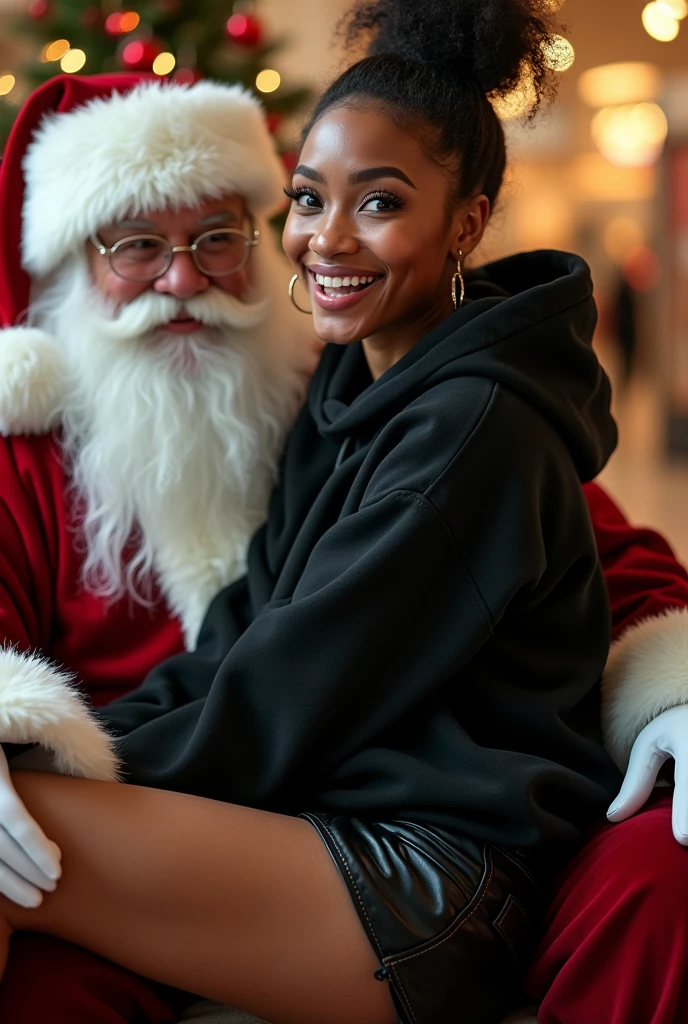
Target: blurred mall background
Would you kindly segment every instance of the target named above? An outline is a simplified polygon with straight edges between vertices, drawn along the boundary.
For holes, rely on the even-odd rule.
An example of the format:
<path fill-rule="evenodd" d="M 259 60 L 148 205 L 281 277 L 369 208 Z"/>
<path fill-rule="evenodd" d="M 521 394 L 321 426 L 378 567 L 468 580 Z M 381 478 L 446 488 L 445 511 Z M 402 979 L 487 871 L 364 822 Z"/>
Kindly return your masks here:
<path fill-rule="evenodd" d="M 559 8 L 567 40 L 554 45 L 552 56 L 560 71 L 559 101 L 529 126 L 517 118 L 523 97 L 516 94 L 502 112 L 507 124 L 512 163 L 510 179 L 480 255 L 483 260 L 523 249 L 554 246 L 582 253 L 592 265 L 601 320 L 595 344 L 615 383 L 615 406 L 621 429 L 621 443 L 603 479 L 631 517 L 660 527 L 688 562 L 688 17 L 687 0 L 549 0 Z M 188 80 L 200 72 L 257 83 L 271 109 L 272 125 L 289 164 L 307 99 L 302 86 L 315 92 L 348 57 L 332 45 L 333 30 L 347 0 L 194 0 L 101 0 L 0 0 L 0 132 L 34 82 L 61 70 L 92 72 L 112 67 L 147 67 Z"/>

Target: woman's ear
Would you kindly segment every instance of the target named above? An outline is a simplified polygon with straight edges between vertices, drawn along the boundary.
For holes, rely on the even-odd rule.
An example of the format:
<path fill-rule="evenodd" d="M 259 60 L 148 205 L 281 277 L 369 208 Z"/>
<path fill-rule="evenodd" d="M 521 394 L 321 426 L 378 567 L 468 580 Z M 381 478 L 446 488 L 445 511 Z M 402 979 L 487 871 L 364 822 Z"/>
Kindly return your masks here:
<path fill-rule="evenodd" d="M 490 214 L 490 200 L 484 195 L 478 195 L 462 206 L 457 210 L 454 224 L 455 229 L 451 253 L 454 260 L 458 261 L 460 250 L 464 258 L 470 254 L 477 246 L 481 240 L 485 231 Z"/>

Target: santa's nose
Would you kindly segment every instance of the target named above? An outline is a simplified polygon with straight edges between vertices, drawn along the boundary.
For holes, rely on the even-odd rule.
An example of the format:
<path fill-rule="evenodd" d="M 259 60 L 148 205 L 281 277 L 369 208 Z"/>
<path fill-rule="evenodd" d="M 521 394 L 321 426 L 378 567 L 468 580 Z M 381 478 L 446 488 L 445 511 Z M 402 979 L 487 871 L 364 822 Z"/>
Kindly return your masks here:
<path fill-rule="evenodd" d="M 171 295 L 182 300 L 189 299 L 209 288 L 209 279 L 198 268 L 189 252 L 175 252 L 170 266 L 166 273 L 154 282 L 154 287 L 157 292 Z"/>

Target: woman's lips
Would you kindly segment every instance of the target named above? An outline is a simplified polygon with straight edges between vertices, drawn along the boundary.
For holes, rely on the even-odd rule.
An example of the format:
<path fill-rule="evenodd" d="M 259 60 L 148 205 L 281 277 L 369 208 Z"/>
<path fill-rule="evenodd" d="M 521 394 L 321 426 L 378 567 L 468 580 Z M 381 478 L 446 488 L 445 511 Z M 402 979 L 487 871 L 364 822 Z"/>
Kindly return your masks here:
<path fill-rule="evenodd" d="M 164 330 L 180 334 L 192 333 L 197 331 L 202 328 L 201 322 L 191 318 L 185 318 L 170 321 L 162 326 Z"/>
<path fill-rule="evenodd" d="M 318 267 L 307 267 L 308 272 L 309 288 L 312 299 L 322 308 L 332 312 L 346 310 L 364 299 L 371 290 L 383 279 L 383 275 L 367 274 L 363 271 L 358 271 L 354 268 L 344 267 Z M 317 277 L 332 282 L 337 291 L 344 287 L 348 289 L 353 287 L 358 290 L 341 290 L 340 295 L 332 292 L 332 284 L 318 283 Z M 343 282 L 348 279 L 349 285 L 343 287 Z"/>

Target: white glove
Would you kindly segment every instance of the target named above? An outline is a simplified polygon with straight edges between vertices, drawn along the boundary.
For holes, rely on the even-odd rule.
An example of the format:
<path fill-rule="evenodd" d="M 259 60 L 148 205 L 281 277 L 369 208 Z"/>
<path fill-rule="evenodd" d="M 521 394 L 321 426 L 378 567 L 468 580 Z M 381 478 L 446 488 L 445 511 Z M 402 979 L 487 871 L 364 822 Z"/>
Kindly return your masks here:
<path fill-rule="evenodd" d="M 661 713 L 646 726 L 637 737 L 633 746 L 626 775 L 619 793 L 607 812 L 608 819 L 615 823 L 622 821 L 636 813 L 647 801 L 655 786 L 659 770 L 667 759 L 673 758 L 675 762 L 675 782 L 672 809 L 672 828 L 675 839 L 682 845 L 688 845 L 688 706 L 680 705 L 669 709 Z"/>
<path fill-rule="evenodd" d="M 49 892 L 53 891 L 61 874 L 61 852 L 58 846 L 47 838 L 39 826 L 29 814 L 20 799 L 12 783 L 6 755 L 0 745 L 0 893 L 21 906 L 31 908 L 39 906 L 43 898 L 42 890 Z"/>

